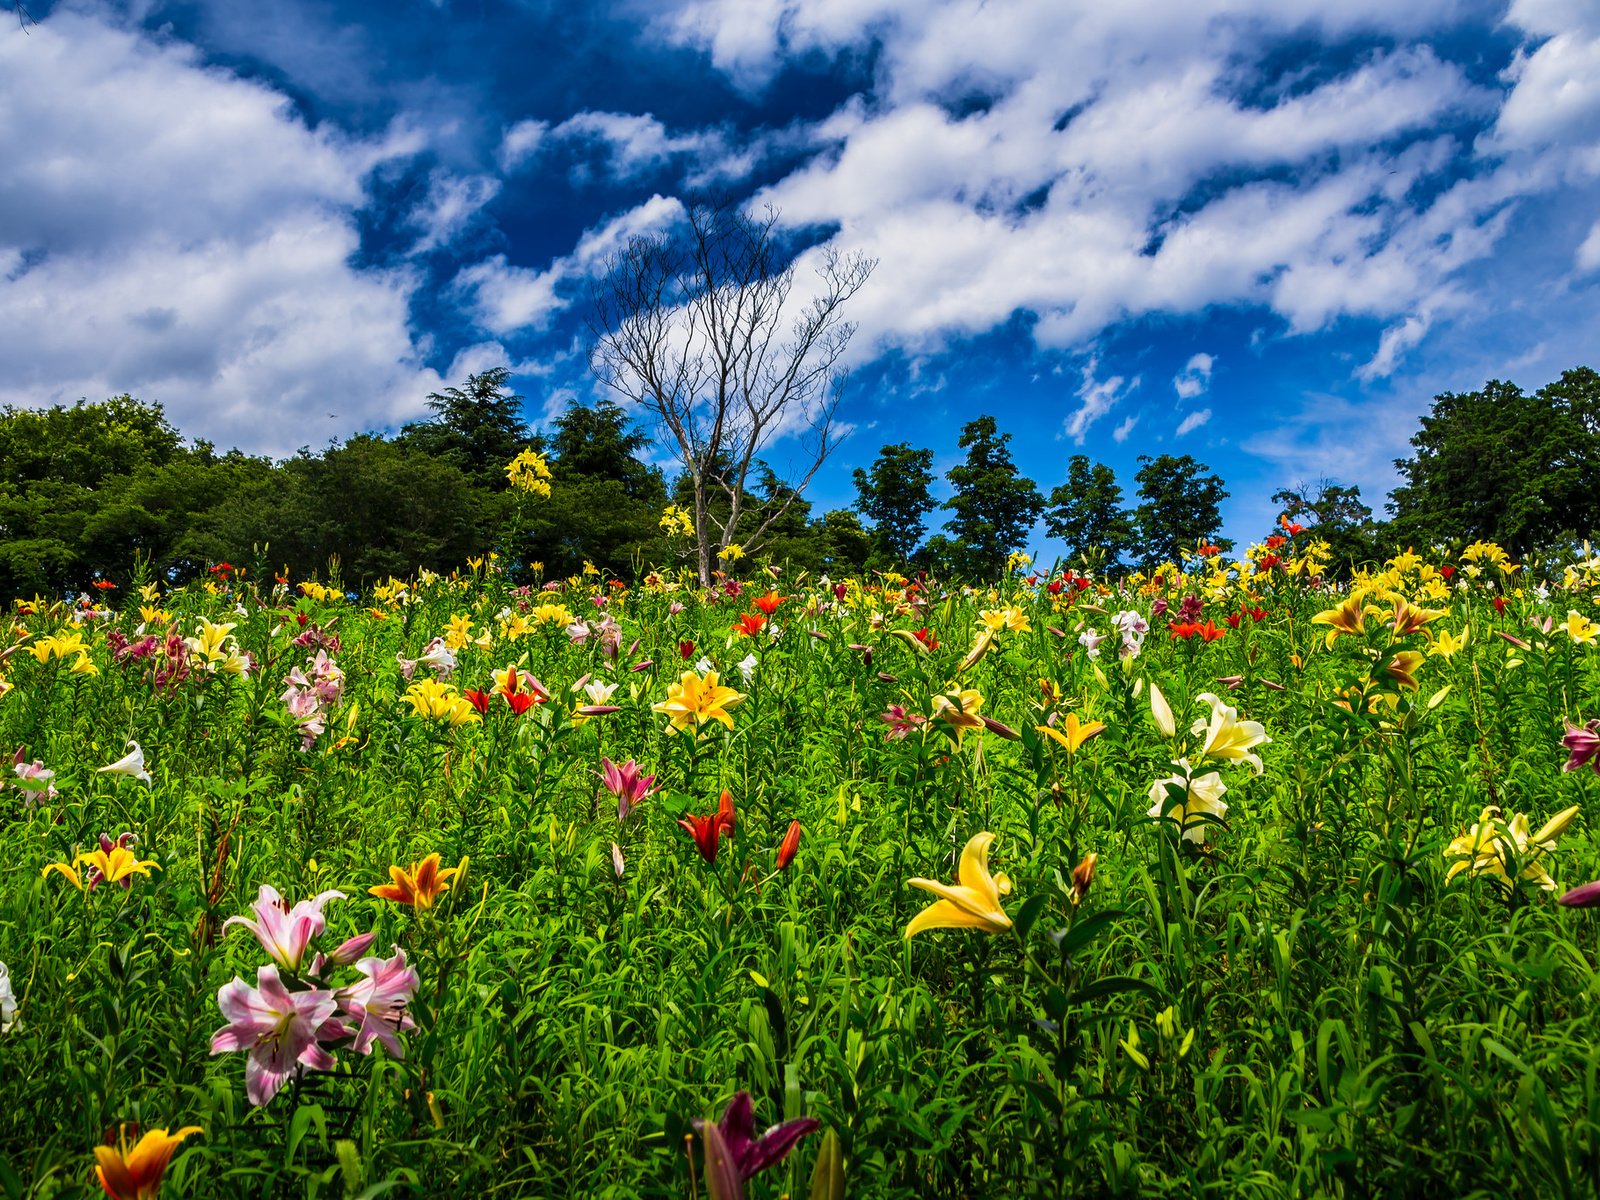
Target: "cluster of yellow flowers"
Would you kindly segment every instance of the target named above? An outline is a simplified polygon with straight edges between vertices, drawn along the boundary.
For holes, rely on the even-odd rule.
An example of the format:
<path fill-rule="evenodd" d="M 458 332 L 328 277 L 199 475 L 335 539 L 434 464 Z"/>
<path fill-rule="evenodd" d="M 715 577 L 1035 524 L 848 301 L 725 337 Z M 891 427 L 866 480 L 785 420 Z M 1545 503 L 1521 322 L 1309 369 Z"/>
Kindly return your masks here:
<path fill-rule="evenodd" d="M 550 482 L 552 475 L 544 454 L 535 453 L 531 448 L 525 448 L 505 468 L 510 485 L 514 489 L 548 498 L 552 492 Z"/>
<path fill-rule="evenodd" d="M 658 523 L 663 532 L 670 537 L 692 537 L 695 531 L 693 519 L 690 513 L 676 505 L 668 505 Z"/>

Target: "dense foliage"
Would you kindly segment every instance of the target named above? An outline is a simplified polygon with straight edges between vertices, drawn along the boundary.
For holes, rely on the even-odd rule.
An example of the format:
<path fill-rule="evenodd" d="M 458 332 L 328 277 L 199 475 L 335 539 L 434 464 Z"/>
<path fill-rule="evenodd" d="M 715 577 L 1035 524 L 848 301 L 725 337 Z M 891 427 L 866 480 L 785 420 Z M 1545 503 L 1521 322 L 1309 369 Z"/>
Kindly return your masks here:
<path fill-rule="evenodd" d="M 1487 544 L 1440 562 L 1405 553 L 1347 590 L 1324 583 L 1327 550 L 1287 526 L 1245 557 L 1196 556 L 1126 580 L 1015 571 L 983 591 L 895 577 L 821 585 L 739 566 L 711 590 L 652 573 L 633 586 L 598 571 L 519 588 L 491 563 L 382 585 L 364 606 L 325 586 L 215 570 L 179 589 L 133 579 L 85 604 L 19 602 L 4 637 L 0 747 L 16 753 L 0 812 L 9 883 L 0 892 L 0 1193 L 83 1195 L 119 1124 L 176 1133 L 164 1195 L 672 1195 L 807 1195 L 841 1197 L 1136 1195 L 1593 1195 L 1600 1186 L 1600 1053 L 1594 916 L 1553 899 L 1600 874 L 1598 562 L 1540 581 Z M 758 1145 L 741 1136 L 739 1091 L 753 1096 L 755 1127 L 811 1117 Z M 693 1130 L 734 1100 L 723 1130 Z"/>

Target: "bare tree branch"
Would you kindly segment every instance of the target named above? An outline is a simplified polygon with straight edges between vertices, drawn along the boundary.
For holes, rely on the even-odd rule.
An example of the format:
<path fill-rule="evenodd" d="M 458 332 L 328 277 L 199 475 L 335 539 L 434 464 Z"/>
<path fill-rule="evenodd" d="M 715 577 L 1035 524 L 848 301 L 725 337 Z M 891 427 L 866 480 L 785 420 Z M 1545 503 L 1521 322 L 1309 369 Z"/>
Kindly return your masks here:
<path fill-rule="evenodd" d="M 782 503 L 763 513 L 745 548 L 752 548 L 812 480 L 837 443 L 834 420 L 844 377 L 838 364 L 856 328 L 842 319 L 842 308 L 865 284 L 877 263 L 863 255 L 823 251 L 809 298 L 797 299 L 795 262 L 783 260 L 775 209 L 752 215 L 725 203 L 691 208 L 685 231 L 635 238 L 608 261 L 605 273 L 592 290 L 591 367 L 602 382 L 654 416 L 661 438 L 673 449 L 692 484 L 700 582 L 709 583 L 715 553 L 733 541 L 749 497 L 747 486 L 763 449 L 782 436 L 795 436 L 805 449 L 805 463 Z M 715 494 L 727 497 L 727 513 L 718 515 L 709 504 Z"/>

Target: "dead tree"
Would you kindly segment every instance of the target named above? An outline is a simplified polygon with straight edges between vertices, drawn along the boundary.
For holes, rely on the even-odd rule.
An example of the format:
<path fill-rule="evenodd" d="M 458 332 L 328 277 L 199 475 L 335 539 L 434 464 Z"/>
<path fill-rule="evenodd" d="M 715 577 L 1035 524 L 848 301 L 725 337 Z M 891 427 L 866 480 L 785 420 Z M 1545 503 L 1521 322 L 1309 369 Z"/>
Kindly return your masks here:
<path fill-rule="evenodd" d="M 815 285 L 796 291 L 796 264 L 777 235 L 777 213 L 770 209 L 759 217 L 723 204 L 691 208 L 679 229 L 633 239 L 609 260 L 591 295 L 592 369 L 602 382 L 650 414 L 693 485 L 693 514 L 699 579 L 708 585 L 717 553 L 739 539 L 735 532 L 749 502 L 746 485 L 763 449 L 780 437 L 793 437 L 802 449 L 781 503 L 767 510 L 741 543 L 744 550 L 758 547 L 765 532 L 805 488 L 837 443 L 834 420 L 844 378 L 839 361 L 856 327 L 842 319 L 843 305 L 865 285 L 876 261 L 826 248 L 819 251 Z M 721 495 L 728 501 L 725 516 L 714 510 L 712 499 Z"/>

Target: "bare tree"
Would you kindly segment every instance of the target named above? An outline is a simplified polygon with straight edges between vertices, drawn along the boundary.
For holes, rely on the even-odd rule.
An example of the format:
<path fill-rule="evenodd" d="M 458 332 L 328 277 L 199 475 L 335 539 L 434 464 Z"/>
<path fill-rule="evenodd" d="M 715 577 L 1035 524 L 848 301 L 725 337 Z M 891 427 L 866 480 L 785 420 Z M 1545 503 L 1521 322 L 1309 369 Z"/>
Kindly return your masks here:
<path fill-rule="evenodd" d="M 783 435 L 795 437 L 803 452 L 779 503 L 766 509 L 743 545 L 751 549 L 808 484 L 838 441 L 833 421 L 844 379 L 838 363 L 856 328 L 842 317 L 843 305 L 863 287 L 877 262 L 825 248 L 820 254 L 815 287 L 797 295 L 795 264 L 776 235 L 777 213 L 770 209 L 758 216 L 724 205 L 694 206 L 679 231 L 634 238 L 612 258 L 593 290 L 591 367 L 601 381 L 651 414 L 692 482 L 699 579 L 709 585 L 715 554 L 737 540 L 735 531 L 749 501 L 745 486 L 764 447 Z M 725 495 L 728 510 L 722 515 L 711 501 Z"/>

